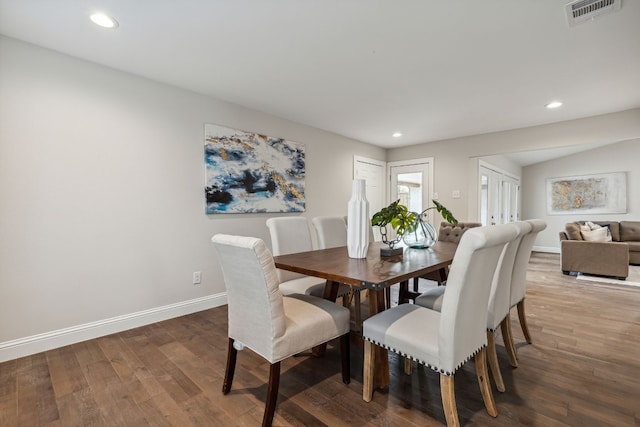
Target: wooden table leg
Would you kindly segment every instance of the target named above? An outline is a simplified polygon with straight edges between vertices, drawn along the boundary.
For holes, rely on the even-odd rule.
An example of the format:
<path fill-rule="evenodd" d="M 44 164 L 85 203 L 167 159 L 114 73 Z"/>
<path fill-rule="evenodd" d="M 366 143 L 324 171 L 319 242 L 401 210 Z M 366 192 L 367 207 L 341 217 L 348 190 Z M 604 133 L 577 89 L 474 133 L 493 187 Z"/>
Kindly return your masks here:
<path fill-rule="evenodd" d="M 357 290 L 352 293 L 354 293 L 354 306 L 355 328 L 354 326 L 355 332 L 361 335 L 362 333 L 362 326 L 361 303 L 361 290 Z"/>
<path fill-rule="evenodd" d="M 438 285 L 445 283 L 448 277 L 448 271 L 447 267 L 444 267 L 438 270 L 438 271 L 440 279 L 438 282 Z"/>
<path fill-rule="evenodd" d="M 398 305 L 409 302 L 408 294 L 409 292 L 408 285 L 408 281 L 403 281 L 399 283 L 398 304 Z"/>
<path fill-rule="evenodd" d="M 339 289 L 339 283 L 334 281 L 326 281 L 323 297 L 325 299 L 335 302 L 337 298 L 337 294 Z M 312 354 L 315 356 L 322 356 L 326 351 L 327 345 L 328 344 L 324 343 L 319 345 L 312 348 Z"/>
<path fill-rule="evenodd" d="M 409 291 L 409 281 L 401 281 L 399 285 L 398 304 L 402 304 L 409 303 L 411 299 L 417 298 L 421 294 L 417 292 Z"/>
<path fill-rule="evenodd" d="M 388 356 L 388 351 L 382 347 L 374 346 L 375 355 L 374 358 L 374 379 L 373 386 L 376 388 L 384 388 L 390 384 L 390 380 Z M 371 316 L 384 310 L 385 308 L 385 299 L 384 290 L 376 290 L 369 293 L 369 310 Z"/>

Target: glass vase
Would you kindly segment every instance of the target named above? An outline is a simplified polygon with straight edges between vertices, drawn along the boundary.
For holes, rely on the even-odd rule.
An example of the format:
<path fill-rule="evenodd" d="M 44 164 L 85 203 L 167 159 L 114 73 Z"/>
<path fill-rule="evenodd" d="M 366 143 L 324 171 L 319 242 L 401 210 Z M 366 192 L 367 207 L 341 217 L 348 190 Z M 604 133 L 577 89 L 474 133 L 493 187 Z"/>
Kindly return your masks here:
<path fill-rule="evenodd" d="M 436 243 L 438 236 L 436 228 L 430 223 L 423 218 L 423 215 L 419 215 L 416 223 L 405 232 L 403 236 L 403 241 L 408 247 L 422 249 L 428 249 Z"/>

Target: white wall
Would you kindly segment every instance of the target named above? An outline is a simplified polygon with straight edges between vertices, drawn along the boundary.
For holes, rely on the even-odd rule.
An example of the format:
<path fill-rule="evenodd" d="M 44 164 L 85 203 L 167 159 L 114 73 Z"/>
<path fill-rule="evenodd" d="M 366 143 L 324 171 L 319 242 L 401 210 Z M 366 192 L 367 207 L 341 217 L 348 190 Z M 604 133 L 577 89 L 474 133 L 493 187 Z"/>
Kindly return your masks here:
<path fill-rule="evenodd" d="M 629 220 L 640 220 L 640 138 L 610 145 L 569 156 L 529 166 L 523 169 L 523 186 L 526 190 L 523 200 L 523 214 L 525 218 L 543 218 L 547 223 L 547 229 L 540 233 L 536 241 L 536 247 L 540 250 L 559 251 L 559 240 L 558 233 L 563 230 L 566 223 L 578 220 L 610 220 L 614 221 Z M 610 172 L 627 172 L 627 214 L 560 215 L 547 215 L 546 178 L 552 178 L 592 174 Z"/>
<path fill-rule="evenodd" d="M 204 215 L 203 124 L 210 123 L 267 134 L 306 144 L 306 216 L 344 215 L 351 188 L 353 154 L 384 160 L 386 150 L 77 59 L 0 36 L 0 361 L 114 330 L 125 329 L 139 323 L 224 303 L 224 284 L 209 238 L 219 232 L 258 236 L 269 242 L 265 219 L 278 214 Z M 191 285 L 193 271 L 202 271 L 202 285 Z"/>

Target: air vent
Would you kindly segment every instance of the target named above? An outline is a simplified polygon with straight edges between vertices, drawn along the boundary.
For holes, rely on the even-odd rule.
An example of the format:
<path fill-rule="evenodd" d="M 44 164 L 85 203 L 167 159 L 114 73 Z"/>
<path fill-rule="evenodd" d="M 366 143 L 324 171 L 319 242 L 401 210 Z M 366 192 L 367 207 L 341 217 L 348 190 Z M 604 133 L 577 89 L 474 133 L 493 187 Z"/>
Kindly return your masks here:
<path fill-rule="evenodd" d="M 614 12 L 620 10 L 622 0 L 577 0 L 565 5 L 569 26 L 574 26 L 593 19 L 596 17 Z"/>

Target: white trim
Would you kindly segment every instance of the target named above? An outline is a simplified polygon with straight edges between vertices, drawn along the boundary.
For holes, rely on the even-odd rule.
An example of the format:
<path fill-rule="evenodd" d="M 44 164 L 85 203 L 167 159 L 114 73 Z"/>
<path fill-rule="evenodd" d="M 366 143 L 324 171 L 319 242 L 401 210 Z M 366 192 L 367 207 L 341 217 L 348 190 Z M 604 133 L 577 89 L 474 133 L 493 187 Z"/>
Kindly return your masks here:
<path fill-rule="evenodd" d="M 216 295 L 212 295 L 115 317 L 61 329 L 40 334 L 0 343 L 0 362 L 11 360 L 64 346 L 150 324 L 227 304 L 227 296 L 225 292 Z"/>
<path fill-rule="evenodd" d="M 512 174 L 512 173 L 505 170 L 485 161 L 480 159 L 478 159 L 478 165 L 486 168 L 505 176 L 520 182 L 521 178 L 520 176 Z"/>
<path fill-rule="evenodd" d="M 537 246 L 533 246 L 532 251 L 540 252 L 553 253 L 560 253 L 560 248 L 558 247 L 553 247 Z"/>
<path fill-rule="evenodd" d="M 364 163 L 366 163 L 386 168 L 387 162 L 378 160 L 357 155 L 353 155 L 353 179 L 357 179 L 356 175 L 357 165 L 359 162 Z"/>

